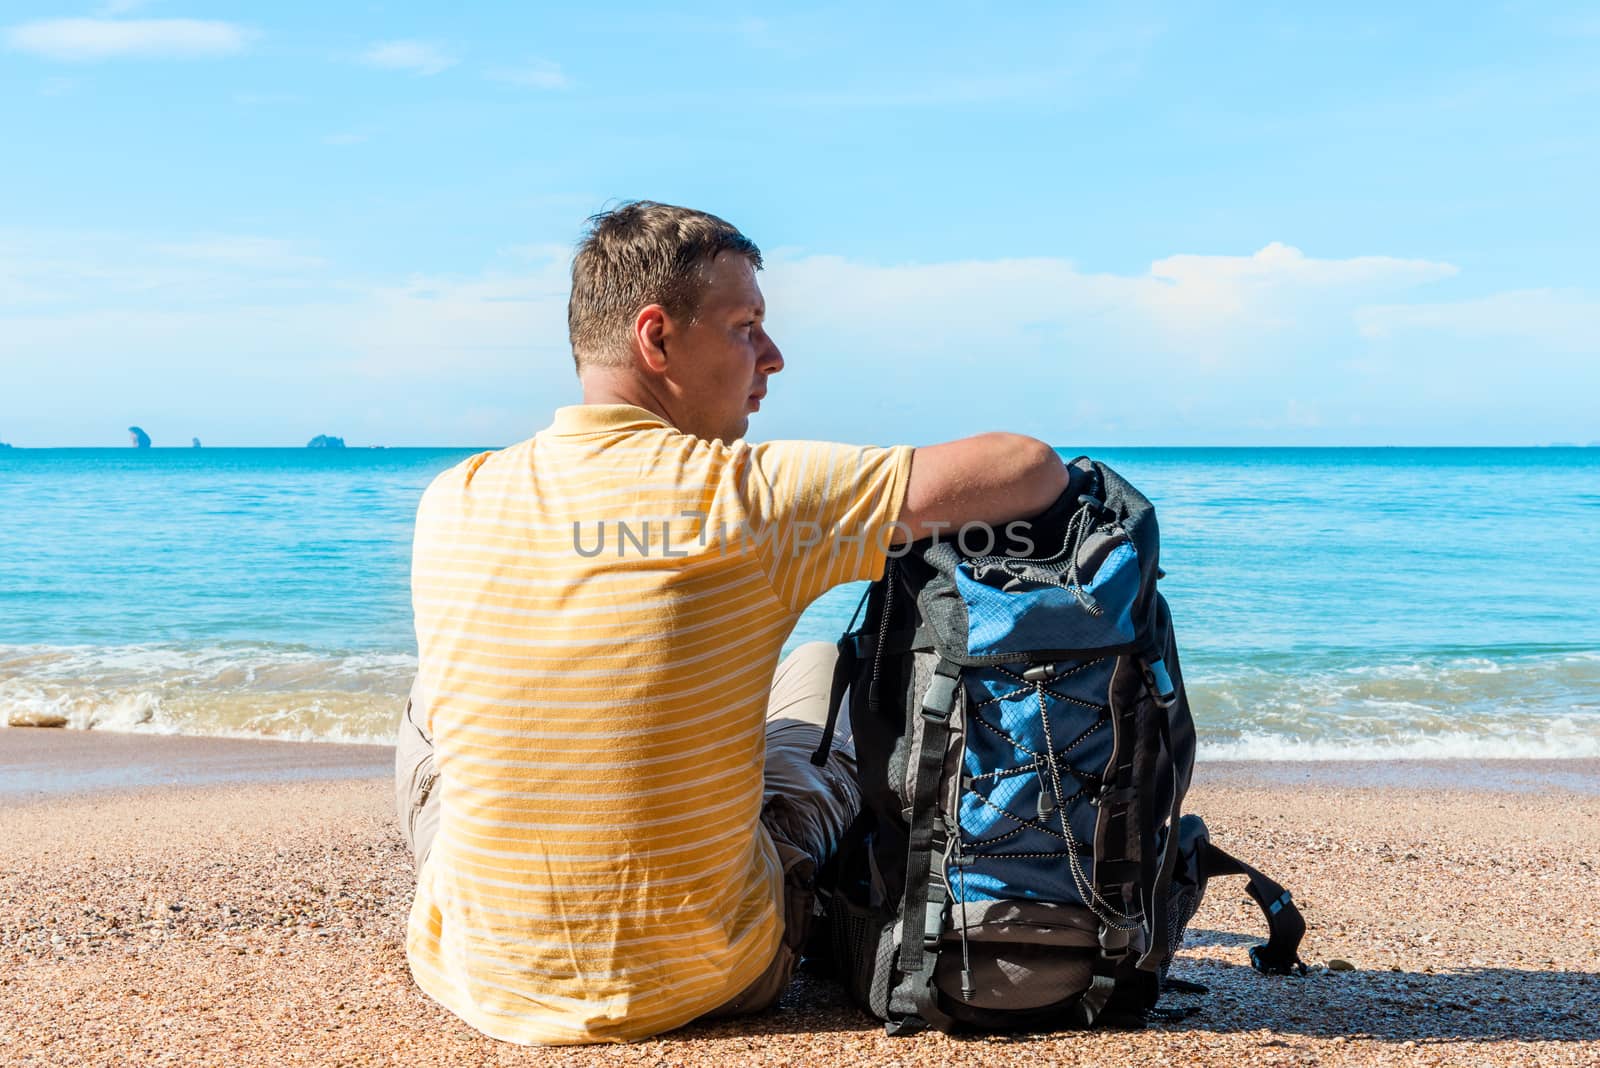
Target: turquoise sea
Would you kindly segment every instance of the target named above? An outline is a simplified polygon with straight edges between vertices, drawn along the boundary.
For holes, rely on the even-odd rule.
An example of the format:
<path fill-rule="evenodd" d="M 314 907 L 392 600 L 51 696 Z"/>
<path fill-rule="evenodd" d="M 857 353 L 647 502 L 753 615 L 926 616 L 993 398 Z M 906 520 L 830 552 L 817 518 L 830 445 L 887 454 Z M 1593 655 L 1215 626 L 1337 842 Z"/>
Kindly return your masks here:
<path fill-rule="evenodd" d="M 1164 566 L 1204 756 L 1280 758 L 1600 756 L 1600 449 L 1115 449 L 1096 452 L 1147 492 L 1161 513 Z M 387 742 L 415 665 L 407 587 L 411 522 L 418 496 L 432 476 L 476 449 L 0 450 L 0 724 L 62 720 L 71 728 Z M 790 642 L 836 637 L 860 590 L 837 589 L 804 616 Z"/>

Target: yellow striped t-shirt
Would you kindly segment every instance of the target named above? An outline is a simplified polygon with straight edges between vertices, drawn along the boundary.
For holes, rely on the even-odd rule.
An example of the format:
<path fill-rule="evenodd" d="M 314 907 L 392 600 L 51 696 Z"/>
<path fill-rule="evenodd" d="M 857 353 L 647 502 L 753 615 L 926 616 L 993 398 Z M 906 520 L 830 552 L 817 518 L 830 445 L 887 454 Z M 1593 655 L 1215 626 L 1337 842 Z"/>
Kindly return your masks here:
<path fill-rule="evenodd" d="M 774 848 L 760 822 L 766 696 L 783 642 L 806 604 L 834 585 L 880 574 L 909 475 L 912 450 L 806 442 L 720 443 L 684 434 L 642 409 L 623 404 L 560 408 L 550 428 L 513 447 L 473 457 L 440 476 L 425 493 L 417 518 L 412 580 L 420 663 L 418 689 L 434 734 L 441 806 L 437 836 L 421 872 L 409 920 L 407 953 L 417 985 L 474 1027 L 494 1037 L 526 1044 L 643 1039 L 687 1022 L 737 995 L 768 967 L 781 937 L 780 871 Z"/>

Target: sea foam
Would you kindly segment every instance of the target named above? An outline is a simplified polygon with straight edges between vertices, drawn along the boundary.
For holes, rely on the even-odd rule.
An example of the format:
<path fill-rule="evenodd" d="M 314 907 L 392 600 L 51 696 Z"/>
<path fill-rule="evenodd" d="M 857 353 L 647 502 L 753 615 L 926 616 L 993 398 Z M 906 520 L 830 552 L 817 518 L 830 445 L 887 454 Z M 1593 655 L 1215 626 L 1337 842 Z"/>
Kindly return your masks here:
<path fill-rule="evenodd" d="M 1347 666 L 1327 658 L 1243 658 L 1228 671 L 1211 664 L 1186 680 L 1203 759 L 1311 760 L 1600 757 L 1600 654 L 1568 652 L 1527 655 L 1409 658 Z M 295 647 L 235 645 L 187 649 L 177 646 L 74 647 L 0 646 L 0 724 L 57 724 L 76 729 L 350 742 L 389 743 L 415 671 L 416 659 L 408 654 L 364 652 L 328 653 Z"/>

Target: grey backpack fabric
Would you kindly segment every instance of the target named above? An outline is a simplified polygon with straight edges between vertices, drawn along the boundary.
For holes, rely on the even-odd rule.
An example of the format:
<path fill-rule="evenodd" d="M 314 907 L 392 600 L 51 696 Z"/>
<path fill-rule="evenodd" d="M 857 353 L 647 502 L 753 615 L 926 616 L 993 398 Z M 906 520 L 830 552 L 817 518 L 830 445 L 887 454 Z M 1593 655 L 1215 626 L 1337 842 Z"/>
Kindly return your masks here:
<path fill-rule="evenodd" d="M 1213 875 L 1242 874 L 1267 917 L 1272 938 L 1252 952 L 1252 963 L 1264 973 L 1294 970 L 1303 923 L 1284 888 L 1213 846 L 1202 821 L 1181 811 L 1194 763 L 1195 737 L 1167 605 L 1159 590 L 1159 535 L 1151 503 L 1107 466 L 1080 457 L 1071 463 L 1068 492 L 1006 544 L 926 541 L 891 562 L 864 599 L 865 616 L 842 637 L 832 696 L 835 716 L 847 690 L 864 806 L 824 881 L 831 955 L 851 996 L 900 1035 L 927 1027 L 1046 1030 L 1142 1019 L 1154 1008 L 1185 927 Z"/>

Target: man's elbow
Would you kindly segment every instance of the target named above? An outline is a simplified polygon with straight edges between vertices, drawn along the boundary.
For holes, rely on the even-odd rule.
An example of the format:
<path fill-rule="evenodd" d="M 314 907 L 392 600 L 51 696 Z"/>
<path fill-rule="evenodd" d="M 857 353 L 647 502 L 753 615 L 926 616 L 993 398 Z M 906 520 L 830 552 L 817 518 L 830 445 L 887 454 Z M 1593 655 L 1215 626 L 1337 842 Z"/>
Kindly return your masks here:
<path fill-rule="evenodd" d="M 1053 504 L 1067 486 L 1067 473 L 1058 455 L 1047 443 L 1021 434 L 993 432 L 916 450 L 901 518 L 914 540 L 943 528 L 971 523 L 1002 523 L 1035 516 Z"/>
<path fill-rule="evenodd" d="M 1014 449 L 1018 468 L 1017 479 L 1018 505 L 1029 515 L 1041 512 L 1053 504 L 1068 485 L 1068 477 L 1065 466 L 1054 448 L 1042 440 L 1016 434 Z"/>

